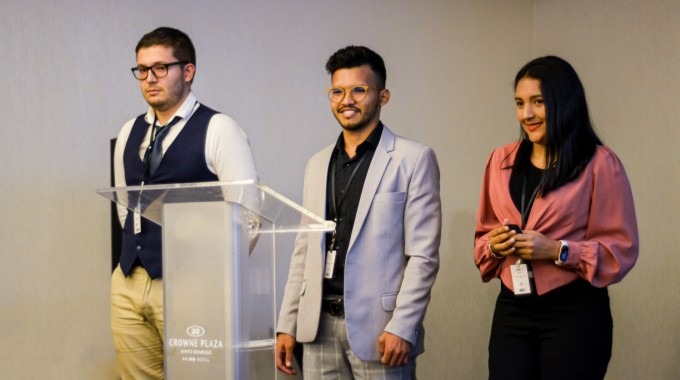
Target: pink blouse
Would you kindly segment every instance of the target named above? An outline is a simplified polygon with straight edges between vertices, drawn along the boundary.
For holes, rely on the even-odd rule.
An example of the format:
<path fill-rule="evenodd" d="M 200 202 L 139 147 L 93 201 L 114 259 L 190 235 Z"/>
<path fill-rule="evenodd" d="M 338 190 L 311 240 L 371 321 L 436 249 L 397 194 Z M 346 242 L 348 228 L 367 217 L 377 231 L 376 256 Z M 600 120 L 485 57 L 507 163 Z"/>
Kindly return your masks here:
<path fill-rule="evenodd" d="M 581 277 L 596 287 L 605 287 L 620 281 L 634 265 L 638 257 L 639 241 L 632 191 L 623 166 L 617 156 L 608 147 L 598 146 L 595 155 L 578 178 L 543 197 L 539 195 L 535 200 L 524 229 L 537 231 L 552 239 L 568 241 L 569 255 L 564 265 L 559 266 L 549 259 L 532 262 L 537 295 L 541 295 L 571 282 Z M 509 184 L 513 164 L 517 151 L 517 141 L 501 147 L 493 151 L 487 163 L 484 174 L 476 225 L 474 258 L 484 283 L 498 276 L 509 289 L 513 290 L 510 267 L 519 257 L 513 254 L 504 259 L 494 258 L 487 249 L 489 231 L 499 227 L 505 219 L 521 226 L 521 215 L 510 197 Z"/>

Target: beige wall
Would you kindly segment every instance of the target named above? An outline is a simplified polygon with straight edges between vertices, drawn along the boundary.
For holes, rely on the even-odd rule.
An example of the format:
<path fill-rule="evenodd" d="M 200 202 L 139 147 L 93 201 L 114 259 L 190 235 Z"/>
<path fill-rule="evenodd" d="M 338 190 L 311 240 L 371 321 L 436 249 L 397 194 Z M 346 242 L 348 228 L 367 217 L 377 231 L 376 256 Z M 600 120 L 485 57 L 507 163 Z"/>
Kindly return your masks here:
<path fill-rule="evenodd" d="M 614 353 L 608 379 L 671 379 L 680 377 L 680 305 L 676 270 L 680 155 L 674 148 L 679 140 L 680 48 L 680 3 L 674 0 L 622 1 L 497 0 L 359 1 L 200 1 L 169 5 L 166 1 L 120 1 L 114 2 L 5 0 L 0 13 L 1 88 L 0 167 L 0 368 L 3 378 L 113 379 L 113 352 L 108 329 L 109 204 L 93 191 L 108 184 L 108 140 L 116 135 L 122 123 L 146 109 L 129 69 L 134 63 L 134 46 L 142 34 L 161 24 L 179 27 L 192 35 L 198 51 L 198 75 L 193 88 L 201 101 L 234 117 L 249 134 L 263 182 L 295 200 L 300 200 L 304 163 L 311 153 L 334 140 L 339 130 L 328 109 L 324 91 L 330 81 L 322 66 L 333 51 L 348 44 L 368 44 L 386 59 L 392 97 L 382 119 L 397 132 L 432 145 L 440 158 L 445 221 L 441 251 L 442 265 L 427 319 L 427 353 L 419 359 L 419 379 L 480 379 L 486 377 L 486 348 L 492 308 L 499 283 L 482 284 L 472 261 L 472 236 L 482 168 L 492 148 L 517 137 L 512 101 L 512 78 L 521 65 L 537 55 L 557 54 L 572 62 L 583 79 L 597 131 L 624 161 L 634 189 L 642 243 L 640 263 L 623 282 L 611 288 L 615 325 Z"/>

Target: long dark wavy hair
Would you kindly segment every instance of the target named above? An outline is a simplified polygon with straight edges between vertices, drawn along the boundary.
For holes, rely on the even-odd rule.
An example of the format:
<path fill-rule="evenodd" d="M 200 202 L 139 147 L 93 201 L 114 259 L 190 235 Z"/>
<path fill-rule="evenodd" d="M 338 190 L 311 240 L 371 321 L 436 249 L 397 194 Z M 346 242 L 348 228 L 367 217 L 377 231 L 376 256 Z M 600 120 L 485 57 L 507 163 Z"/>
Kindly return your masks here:
<path fill-rule="evenodd" d="M 545 162 L 546 166 L 539 189 L 542 196 L 577 178 L 593 157 L 598 145 L 603 145 L 592 126 L 583 86 L 576 72 L 568 62 L 556 56 L 546 56 L 532 60 L 519 70 L 515 78 L 514 87 L 523 78 L 539 79 L 546 112 Z M 513 166 L 513 174 L 518 173 L 528 165 L 533 145 L 522 128 L 517 158 Z"/>

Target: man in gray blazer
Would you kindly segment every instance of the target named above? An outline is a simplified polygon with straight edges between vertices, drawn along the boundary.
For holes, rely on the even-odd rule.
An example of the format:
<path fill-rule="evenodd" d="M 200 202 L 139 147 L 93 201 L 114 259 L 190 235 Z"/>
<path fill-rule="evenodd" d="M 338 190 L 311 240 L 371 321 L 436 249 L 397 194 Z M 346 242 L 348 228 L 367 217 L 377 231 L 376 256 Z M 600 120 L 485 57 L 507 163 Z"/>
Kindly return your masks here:
<path fill-rule="evenodd" d="M 395 135 L 380 120 L 380 109 L 389 102 L 390 92 L 385 88 L 386 72 L 382 57 L 366 47 L 349 46 L 334 53 L 325 65 L 333 83 L 328 92 L 332 112 L 343 129 L 336 143 L 316 153 L 308 162 L 305 175 L 303 206 L 336 222 L 336 230 L 328 234 L 300 233 L 297 237 L 277 327 L 276 360 L 278 369 L 293 375 L 293 350 L 296 342 L 304 343 L 303 375 L 307 379 L 328 378 L 415 378 L 415 357 L 424 351 L 422 324 L 439 265 L 439 250 L 441 226 L 439 167 L 433 150 L 426 146 Z"/>

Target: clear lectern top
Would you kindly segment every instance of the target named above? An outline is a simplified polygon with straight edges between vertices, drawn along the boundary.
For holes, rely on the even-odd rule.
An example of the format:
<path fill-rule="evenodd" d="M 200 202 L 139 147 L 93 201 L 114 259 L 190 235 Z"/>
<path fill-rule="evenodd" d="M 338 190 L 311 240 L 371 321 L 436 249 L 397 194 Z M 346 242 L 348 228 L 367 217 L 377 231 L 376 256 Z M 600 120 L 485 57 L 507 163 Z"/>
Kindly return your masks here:
<path fill-rule="evenodd" d="M 327 221 L 303 208 L 287 198 L 268 187 L 253 181 L 216 182 L 188 183 L 164 185 L 148 185 L 100 189 L 96 192 L 113 201 L 121 207 L 139 213 L 145 218 L 162 226 L 162 206 L 167 203 L 200 202 L 206 202 L 225 201 L 239 204 L 247 209 L 259 222 L 259 233 L 297 232 L 305 230 L 332 231 L 335 224 L 331 221 Z"/>

